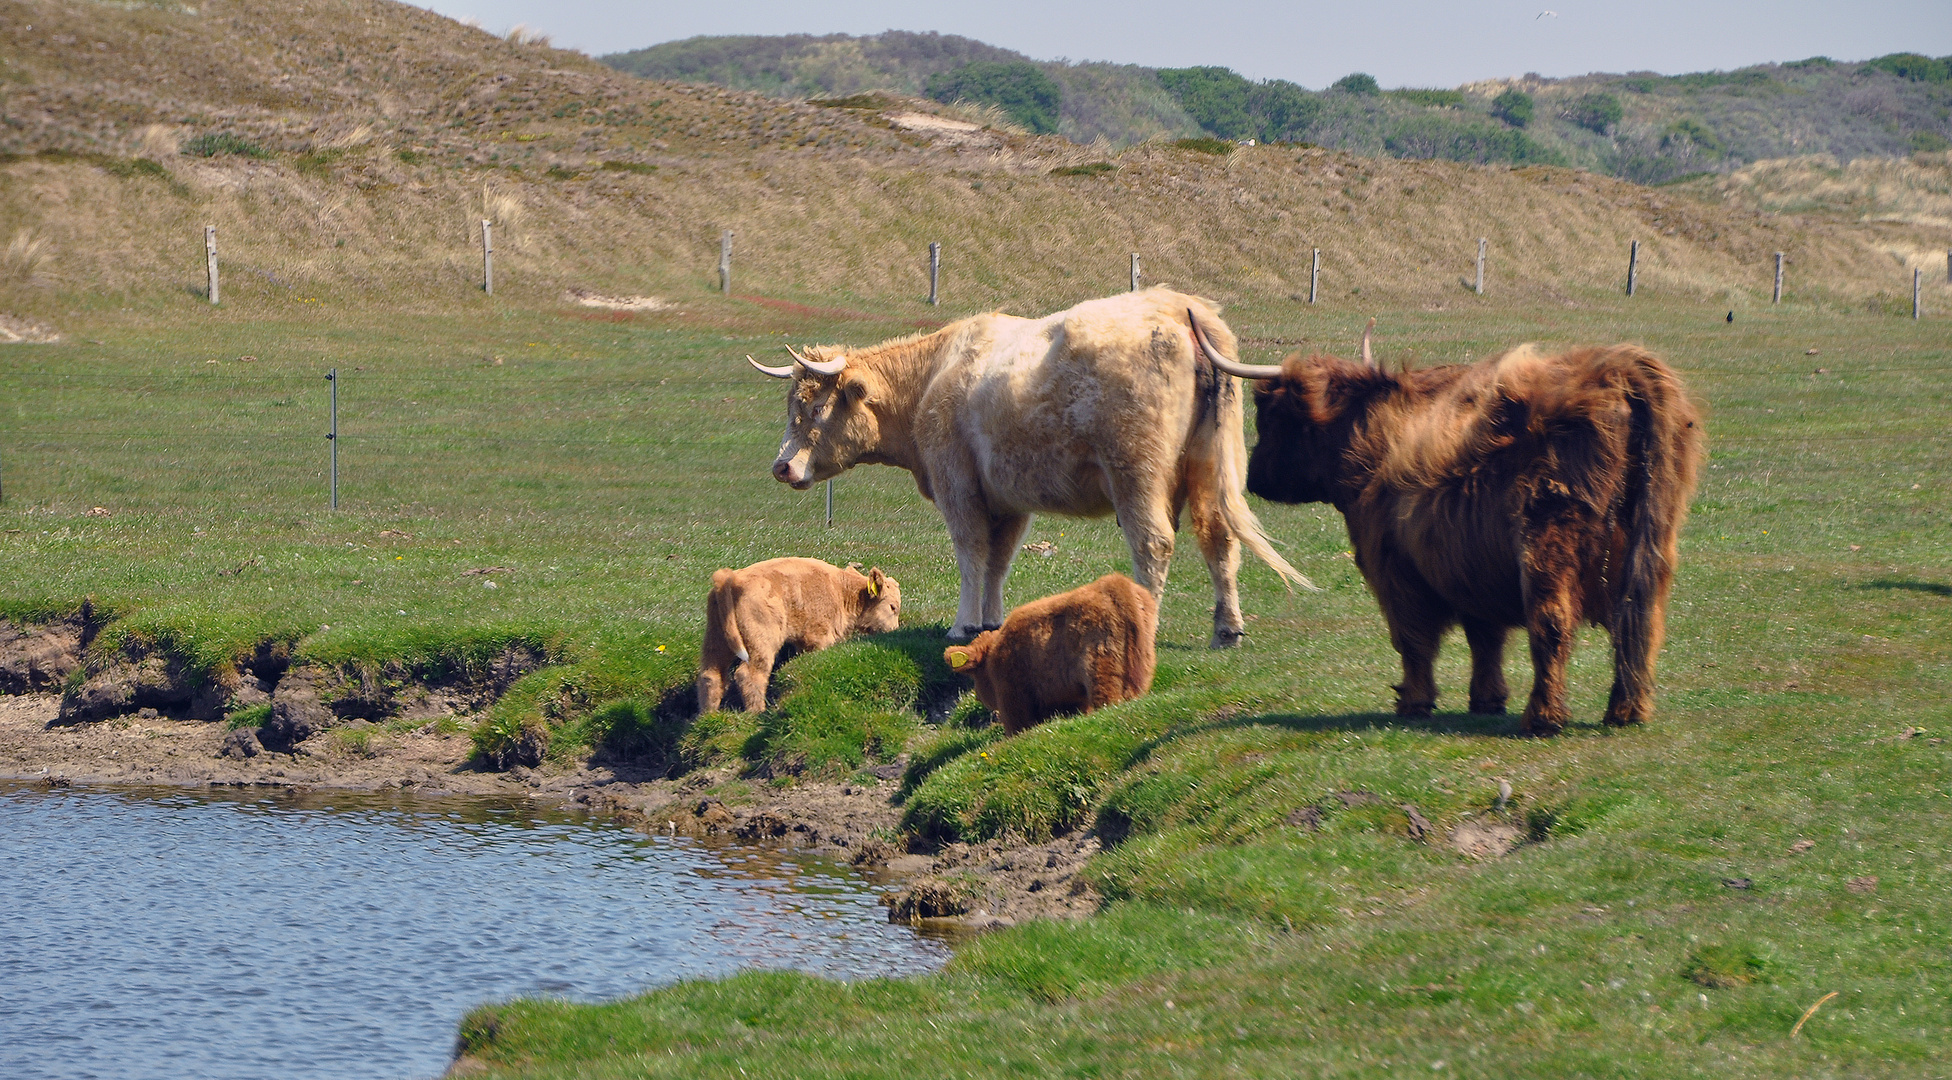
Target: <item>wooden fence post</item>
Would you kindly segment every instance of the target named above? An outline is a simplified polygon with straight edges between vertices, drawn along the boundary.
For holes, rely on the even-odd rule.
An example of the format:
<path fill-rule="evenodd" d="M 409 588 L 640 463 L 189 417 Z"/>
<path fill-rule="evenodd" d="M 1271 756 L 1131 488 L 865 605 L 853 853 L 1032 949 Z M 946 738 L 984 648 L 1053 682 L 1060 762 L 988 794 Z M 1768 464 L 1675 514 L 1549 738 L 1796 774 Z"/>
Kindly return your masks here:
<path fill-rule="evenodd" d="M 1912 318 L 1917 321 L 1921 316 L 1921 299 L 1922 269 L 1914 268 L 1912 304 Z"/>
<path fill-rule="evenodd" d="M 1639 240 L 1631 240 L 1629 264 L 1626 287 L 1626 295 L 1630 297 L 1635 296 L 1637 281 L 1637 259 L 1639 247 Z"/>
<path fill-rule="evenodd" d="M 1772 303 L 1779 304 L 1782 297 L 1784 274 L 1784 252 L 1774 252 L 1775 262 L 1774 281 Z"/>
<path fill-rule="evenodd" d="M 1486 238 L 1481 237 L 1479 241 L 1476 264 L 1475 291 L 1476 295 L 1482 296 L 1484 289 L 1484 271 L 1487 242 Z"/>
<path fill-rule="evenodd" d="M 214 225 L 207 225 L 205 230 L 208 287 L 207 294 L 209 303 L 216 306 L 220 301 L 218 264 L 216 242 L 216 230 Z"/>
<path fill-rule="evenodd" d="M 732 266 L 732 244 L 734 233 L 729 230 L 722 231 L 719 265 L 719 272 L 721 292 L 726 295 L 730 295 Z"/>
<path fill-rule="evenodd" d="M 493 292 L 493 279 L 492 260 L 493 252 L 490 220 L 482 219 L 481 224 L 484 264 L 484 292 L 490 296 Z"/>
<path fill-rule="evenodd" d="M 939 279 L 941 246 L 939 242 L 931 242 L 929 246 L 929 265 L 930 283 L 928 303 L 932 306 L 939 305 Z"/>
<path fill-rule="evenodd" d="M 1319 248 L 1314 248 L 1312 252 L 1312 256 L 1308 302 L 1313 305 L 1317 299 L 1317 291 L 1321 261 Z"/>
<path fill-rule="evenodd" d="M 1130 291 L 1137 291 L 1142 274 L 1139 253 L 1133 252 L 1130 257 Z"/>

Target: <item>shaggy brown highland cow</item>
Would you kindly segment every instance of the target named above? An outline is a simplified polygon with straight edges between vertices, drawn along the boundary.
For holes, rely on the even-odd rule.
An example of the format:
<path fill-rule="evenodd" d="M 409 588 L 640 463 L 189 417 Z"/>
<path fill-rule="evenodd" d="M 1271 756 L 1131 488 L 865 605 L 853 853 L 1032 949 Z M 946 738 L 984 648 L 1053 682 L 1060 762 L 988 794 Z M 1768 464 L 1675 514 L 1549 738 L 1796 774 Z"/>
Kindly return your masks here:
<path fill-rule="evenodd" d="M 1007 733 L 1015 734 L 1063 711 L 1084 712 L 1146 694 L 1154 676 L 1158 605 L 1151 592 L 1123 575 L 1109 574 L 1083 587 L 1028 603 L 1010 612 L 998 629 L 980 633 L 970 644 L 947 647 L 943 657 L 953 670 L 972 677 L 978 698 L 997 715 Z"/>
<path fill-rule="evenodd" d="M 1535 679 L 1521 725 L 1528 734 L 1554 734 L 1569 721 L 1564 672 L 1581 620 L 1605 627 L 1613 639 L 1615 676 L 1604 720 L 1616 726 L 1641 722 L 1651 716 L 1655 666 L 1682 527 L 1704 453 L 1705 433 L 1679 379 L 1663 362 L 1636 346 L 1591 347 L 1548 356 L 1526 345 L 1477 363 L 1390 374 L 1372 363 L 1295 354 L 1278 366 L 1239 365 L 1202 344 L 1220 370 L 1255 380 L 1259 441 L 1249 461 L 1247 490 L 1276 502 L 1330 502 L 1344 515 L 1358 566 L 1379 602 L 1404 668 L 1395 710 L 1402 716 L 1429 716 L 1438 697 L 1432 669 L 1444 631 L 1461 623 L 1472 654 L 1469 706 L 1473 713 L 1503 713 L 1508 695 L 1501 662 L 1508 629 L 1522 626 L 1529 634 Z"/>
<path fill-rule="evenodd" d="M 864 575 L 852 566 L 842 569 L 812 558 L 785 557 L 763 561 L 739 570 L 721 569 L 713 574 L 696 688 L 701 713 L 718 709 L 728 681 L 738 690 L 745 712 L 760 712 L 766 707 L 766 689 L 777 656 L 788 643 L 808 652 L 823 649 L 855 633 L 881 633 L 898 629 L 901 599 L 899 583 L 876 567 Z"/>

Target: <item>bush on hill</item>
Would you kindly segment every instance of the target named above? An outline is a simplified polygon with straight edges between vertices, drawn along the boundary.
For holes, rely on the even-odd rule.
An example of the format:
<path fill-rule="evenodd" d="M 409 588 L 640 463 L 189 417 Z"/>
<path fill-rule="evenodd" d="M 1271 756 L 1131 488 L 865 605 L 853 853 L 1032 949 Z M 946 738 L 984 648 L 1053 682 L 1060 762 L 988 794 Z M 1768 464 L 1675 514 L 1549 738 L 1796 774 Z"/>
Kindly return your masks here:
<path fill-rule="evenodd" d="M 1535 104 L 1533 98 L 1528 94 L 1514 87 L 1506 90 L 1493 99 L 1491 105 L 1493 115 L 1514 127 L 1522 128 L 1528 125 L 1534 116 Z"/>
<path fill-rule="evenodd" d="M 1176 97 L 1183 108 L 1206 131 L 1222 139 L 1240 139 L 1258 136 L 1259 126 L 1249 109 L 1249 97 L 1254 84 L 1226 67 L 1205 66 L 1174 69 L 1161 69 L 1158 73 L 1159 82 Z"/>
<path fill-rule="evenodd" d="M 1371 95 L 1379 93 L 1380 87 L 1375 78 L 1365 73 L 1358 72 L 1346 76 L 1331 85 L 1330 90 L 1354 94 Z"/>
<path fill-rule="evenodd" d="M 1952 56 L 1934 59 L 1917 53 L 1894 53 L 1867 61 L 1865 67 L 1886 72 L 1911 81 L 1938 84 L 1952 83 Z"/>
<path fill-rule="evenodd" d="M 1578 126 L 1600 134 L 1605 134 L 1624 118 L 1624 108 L 1618 98 L 1610 93 L 1598 92 L 1583 95 L 1569 103 L 1561 113 L 1562 117 Z"/>
<path fill-rule="evenodd" d="M 961 100 L 998 106 L 1014 120 L 1034 133 L 1048 134 L 1057 132 L 1062 93 L 1057 84 L 1037 66 L 1026 61 L 1008 62 L 980 61 L 929 77 L 927 85 L 928 96 L 945 104 Z"/>
<path fill-rule="evenodd" d="M 1562 156 L 1543 146 L 1520 131 L 1475 120 L 1463 120 L 1435 114 L 1427 114 L 1397 120 L 1384 135 L 1384 147 L 1393 156 L 1415 159 L 1438 159 L 1476 163 L 1507 162 L 1515 164 L 1562 164 Z"/>

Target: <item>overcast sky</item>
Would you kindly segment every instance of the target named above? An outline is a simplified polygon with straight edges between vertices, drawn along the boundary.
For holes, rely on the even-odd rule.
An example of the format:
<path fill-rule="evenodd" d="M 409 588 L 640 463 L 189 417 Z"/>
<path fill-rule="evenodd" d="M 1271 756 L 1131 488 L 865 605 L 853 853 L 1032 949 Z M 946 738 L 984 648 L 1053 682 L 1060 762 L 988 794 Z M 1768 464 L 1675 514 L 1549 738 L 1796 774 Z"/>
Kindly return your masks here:
<path fill-rule="evenodd" d="M 1451 86 L 1474 80 L 1536 72 L 1549 76 L 1642 70 L 1671 74 L 1825 55 L 1838 59 L 1864 59 L 1897 51 L 1952 55 L 1952 0 L 1530 0 L 1403 0 L 1371 3 L 1250 0 L 1201 4 L 1155 0 L 1007 0 L 979 4 L 930 5 L 884 0 L 720 0 L 710 3 L 657 0 L 435 0 L 427 7 L 500 33 L 517 22 L 550 34 L 557 45 L 600 55 L 700 35 L 813 33 L 869 34 L 892 29 L 960 34 L 1042 59 L 1107 60 L 1161 67 L 1221 64 L 1256 79 L 1284 78 L 1316 90 L 1352 71 L 1367 71 L 1387 86 Z"/>

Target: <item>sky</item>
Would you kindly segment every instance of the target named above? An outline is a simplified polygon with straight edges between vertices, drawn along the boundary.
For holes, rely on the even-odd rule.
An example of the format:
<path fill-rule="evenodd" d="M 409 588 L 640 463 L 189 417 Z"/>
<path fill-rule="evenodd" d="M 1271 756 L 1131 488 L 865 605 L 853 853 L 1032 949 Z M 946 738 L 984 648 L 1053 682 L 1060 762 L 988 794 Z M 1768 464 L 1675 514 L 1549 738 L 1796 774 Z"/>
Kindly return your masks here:
<path fill-rule="evenodd" d="M 1309 0 L 1248 0 L 1203 4 L 1154 0 L 1021 0 L 940 6 L 885 0 L 720 0 L 712 4 L 663 0 L 435 0 L 422 6 L 500 33 L 518 23 L 553 36 L 554 44 L 600 56 L 699 35 L 812 33 L 873 34 L 889 28 L 963 35 L 1042 59 L 1105 60 L 1159 67 L 1220 65 L 1254 79 L 1283 78 L 1316 90 L 1353 71 L 1368 72 L 1386 86 L 1443 87 L 1534 72 L 1553 77 L 1600 72 L 1653 71 L 1667 75 L 1821 56 L 1854 61 L 1899 51 L 1952 55 L 1952 3 L 1947 0 L 1506 0 L 1414 0 L 1320 3 Z"/>

